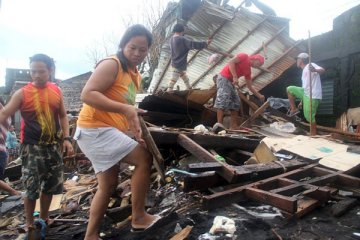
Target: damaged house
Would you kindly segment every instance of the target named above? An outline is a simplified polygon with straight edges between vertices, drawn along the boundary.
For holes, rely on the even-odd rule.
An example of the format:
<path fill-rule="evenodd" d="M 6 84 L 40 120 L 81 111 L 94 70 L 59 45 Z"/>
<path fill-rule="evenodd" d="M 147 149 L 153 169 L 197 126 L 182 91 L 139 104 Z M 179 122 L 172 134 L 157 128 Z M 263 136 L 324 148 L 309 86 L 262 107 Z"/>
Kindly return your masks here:
<path fill-rule="evenodd" d="M 309 126 L 301 119 L 296 120 L 285 115 L 286 109 L 276 108 L 269 98 L 284 98 L 285 87 L 300 77 L 294 66 L 298 53 L 307 51 L 307 41 L 294 41 L 289 35 L 289 20 L 277 16 L 272 9 L 258 1 L 245 1 L 236 7 L 229 6 L 226 1 L 181 0 L 177 3 L 170 3 L 153 34 L 160 36 L 155 55 L 150 56 L 154 73 L 146 96 L 139 97 L 138 107 L 148 111 L 146 115 L 140 117 L 143 136 L 149 150 L 154 156 L 154 168 L 146 205 L 150 213 L 159 214 L 163 217 L 150 230 L 135 234 L 130 232 L 131 212 L 131 166 L 121 165 L 119 184 L 111 199 L 99 234 L 103 239 L 250 239 L 358 239 L 360 235 L 359 215 L 360 179 L 360 135 L 337 128 L 319 126 L 319 136 L 309 137 Z M 65 192 L 52 202 L 51 217 L 55 219 L 54 225 L 48 227 L 46 239 L 83 239 L 89 212 L 89 207 L 98 185 L 90 163 L 85 155 L 81 153 L 74 140 L 75 156 L 64 159 L 66 170 Z M 347 31 L 339 26 L 332 32 L 313 38 L 314 61 L 319 61 L 332 71 L 324 78 L 330 82 L 325 85 L 325 103 L 320 113 L 335 115 L 333 123 L 348 107 L 358 107 L 355 89 L 350 96 L 344 94 L 359 82 L 358 45 L 346 44 L 345 50 L 326 51 L 326 46 L 336 49 L 333 44 L 339 44 L 334 36 Z M 213 107 L 213 101 L 216 91 L 213 78 L 231 57 L 240 52 L 265 55 L 266 60 L 264 66 L 252 70 L 254 88 L 269 97 L 266 103 L 258 102 L 246 87 L 245 80 L 241 79 L 239 95 L 242 101 L 241 113 L 238 119 L 239 129 L 216 128 L 216 111 Z M 207 49 L 189 51 L 187 72 L 193 90 L 186 90 L 182 81 L 178 81 L 174 92 L 165 92 L 171 76 L 169 39 L 172 28 L 178 21 L 186 25 L 186 35 L 191 39 L 204 41 L 211 37 L 212 41 Z M 2 196 L 0 200 L 1 208 L 0 237 L 15 239 L 22 236 L 23 209 L 19 198 Z M 81 107 L 80 92 L 91 71 L 59 83 L 64 92 L 64 98 L 70 114 L 76 116 Z M 351 18 L 352 28 L 359 30 L 358 6 L 338 18 L 334 22 L 348 24 Z M 6 172 L 15 186 L 22 186 L 15 176 L 19 171 L 19 165 L 10 165 Z M 251 2 L 261 10 L 262 14 L 250 12 L 244 7 Z M 208 57 L 216 52 L 220 57 L 216 63 L 208 64 Z M 71 133 L 76 129 L 73 121 Z"/>

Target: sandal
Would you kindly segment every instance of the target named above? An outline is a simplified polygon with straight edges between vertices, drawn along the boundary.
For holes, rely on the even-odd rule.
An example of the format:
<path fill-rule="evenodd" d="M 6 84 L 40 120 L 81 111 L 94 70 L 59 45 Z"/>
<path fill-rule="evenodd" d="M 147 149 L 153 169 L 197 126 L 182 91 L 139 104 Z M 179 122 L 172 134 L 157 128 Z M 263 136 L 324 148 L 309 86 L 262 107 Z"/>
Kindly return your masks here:
<path fill-rule="evenodd" d="M 300 113 L 299 109 L 294 110 L 296 111 L 291 111 L 290 108 L 287 113 L 287 116 L 290 117 L 296 116 L 296 115 Z"/>

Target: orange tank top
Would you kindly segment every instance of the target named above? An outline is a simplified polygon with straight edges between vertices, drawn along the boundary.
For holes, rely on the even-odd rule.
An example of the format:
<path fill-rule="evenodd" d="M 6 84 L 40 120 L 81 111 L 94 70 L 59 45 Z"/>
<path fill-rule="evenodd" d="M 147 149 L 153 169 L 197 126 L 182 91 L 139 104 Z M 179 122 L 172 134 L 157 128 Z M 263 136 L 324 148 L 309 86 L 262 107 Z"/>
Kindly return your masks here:
<path fill-rule="evenodd" d="M 128 72 L 124 72 L 121 66 L 120 62 L 116 56 L 113 56 L 105 59 L 114 59 L 117 63 L 119 68 L 116 79 L 112 86 L 104 92 L 104 95 L 113 100 L 119 102 L 126 104 L 133 105 L 135 104 L 136 93 L 140 86 L 141 80 L 141 76 L 138 71 L 134 72 L 128 69 Z M 77 121 L 77 126 L 84 128 L 110 127 L 114 127 L 122 131 L 127 131 L 129 127 L 128 121 L 124 115 L 119 113 L 109 112 L 100 110 L 83 103 L 83 106 L 80 112 L 79 117 Z"/>

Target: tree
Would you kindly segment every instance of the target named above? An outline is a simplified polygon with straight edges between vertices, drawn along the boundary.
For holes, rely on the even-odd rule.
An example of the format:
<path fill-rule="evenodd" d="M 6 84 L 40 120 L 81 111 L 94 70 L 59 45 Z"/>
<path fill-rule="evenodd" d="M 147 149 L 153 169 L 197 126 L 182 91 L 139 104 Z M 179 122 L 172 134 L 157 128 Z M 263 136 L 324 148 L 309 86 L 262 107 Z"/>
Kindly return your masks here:
<path fill-rule="evenodd" d="M 150 1 L 144 0 L 143 1 L 137 15 L 122 16 L 122 24 L 125 29 L 136 23 L 144 24 L 153 34 L 153 43 L 145 60 L 138 68 L 140 73 L 143 75 L 143 79 L 142 86 L 145 91 L 149 86 L 155 69 L 156 69 L 160 55 L 161 48 L 165 40 L 165 27 L 167 26 L 161 24 L 161 21 L 166 8 L 166 4 L 171 1 L 167 0 Z M 119 38 L 118 40 L 113 33 L 102 38 L 102 41 L 95 41 L 93 45 L 88 47 L 86 56 L 89 62 L 95 65 L 102 59 L 110 54 L 112 54 L 117 51 Z"/>

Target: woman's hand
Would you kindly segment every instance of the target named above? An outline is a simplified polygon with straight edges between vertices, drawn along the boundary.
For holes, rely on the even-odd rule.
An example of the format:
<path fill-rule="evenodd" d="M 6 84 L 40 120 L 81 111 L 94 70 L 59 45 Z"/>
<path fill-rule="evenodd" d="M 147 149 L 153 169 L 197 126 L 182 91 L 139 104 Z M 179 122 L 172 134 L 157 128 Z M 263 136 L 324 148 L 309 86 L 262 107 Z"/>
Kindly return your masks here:
<path fill-rule="evenodd" d="M 140 122 L 138 115 L 140 113 L 145 113 L 146 111 L 147 110 L 140 109 L 130 105 L 127 105 L 124 114 L 128 121 L 130 128 L 130 129 L 133 134 L 135 138 L 141 145 L 146 146 L 145 142 L 142 138 L 142 132 Z"/>

